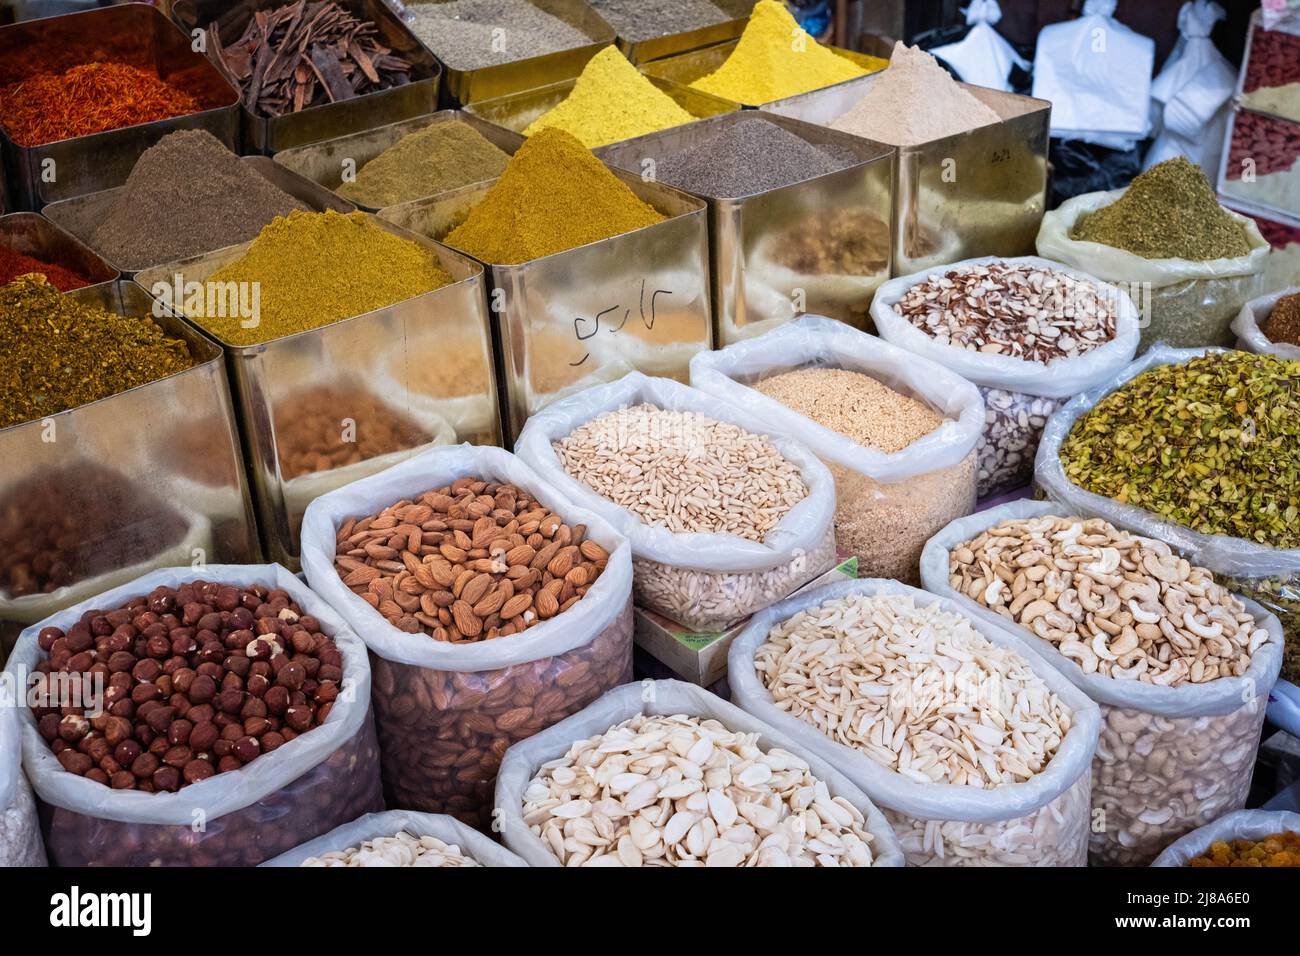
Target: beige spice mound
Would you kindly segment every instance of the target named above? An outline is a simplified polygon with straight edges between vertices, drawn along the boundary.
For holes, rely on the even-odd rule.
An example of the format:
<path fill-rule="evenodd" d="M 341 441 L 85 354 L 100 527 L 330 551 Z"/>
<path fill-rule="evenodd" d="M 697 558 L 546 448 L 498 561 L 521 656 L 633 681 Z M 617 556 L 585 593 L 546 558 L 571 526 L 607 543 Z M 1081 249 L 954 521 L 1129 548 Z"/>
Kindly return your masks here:
<path fill-rule="evenodd" d="M 833 368 L 805 368 L 765 378 L 753 384 L 755 389 L 806 417 L 863 445 L 892 455 L 939 427 L 946 419 L 922 402 L 904 395 L 863 373 Z"/>

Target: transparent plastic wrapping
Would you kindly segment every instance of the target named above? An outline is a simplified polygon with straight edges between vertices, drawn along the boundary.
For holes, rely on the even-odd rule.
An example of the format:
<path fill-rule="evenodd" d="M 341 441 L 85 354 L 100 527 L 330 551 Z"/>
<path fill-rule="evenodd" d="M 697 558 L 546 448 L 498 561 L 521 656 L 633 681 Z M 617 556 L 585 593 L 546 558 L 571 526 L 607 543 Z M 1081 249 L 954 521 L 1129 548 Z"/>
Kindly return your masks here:
<path fill-rule="evenodd" d="M 1268 353 L 1290 359 L 1300 359 L 1300 345 L 1273 342 L 1261 331 L 1261 326 L 1268 317 L 1279 299 L 1289 295 L 1300 294 L 1300 286 L 1293 286 L 1264 295 L 1245 303 L 1233 321 L 1231 327 L 1237 338 L 1236 348 L 1255 353 Z"/>
<path fill-rule="evenodd" d="M 1045 426 L 1052 414 L 1063 405 L 1063 400 L 994 388 L 981 387 L 980 391 L 985 403 L 986 422 L 977 447 L 978 464 L 977 493 L 979 498 L 992 497 L 1027 485 L 1032 480 L 1034 459 Z"/>
<path fill-rule="evenodd" d="M 302 560 L 307 580 L 355 629 L 373 654 L 375 716 L 382 754 L 384 789 L 390 807 L 449 814 L 484 829 L 489 823 L 496 770 L 508 746 L 581 709 L 604 692 L 630 679 L 633 633 L 631 605 L 632 571 L 629 545 L 602 517 L 573 505 L 518 458 L 497 447 L 460 445 L 433 449 L 389 469 L 318 498 L 304 514 Z M 348 518 L 376 514 L 385 507 L 468 476 L 514 484 L 554 511 L 569 525 L 586 524 L 588 537 L 610 554 L 604 571 L 572 608 L 519 634 L 473 643 L 443 643 L 423 634 L 401 632 L 343 583 L 334 565 L 336 530 Z"/>
<path fill-rule="evenodd" d="M 404 832 L 418 837 L 431 836 L 460 849 L 461 853 L 484 867 L 526 867 L 521 859 L 485 835 L 450 816 L 401 810 L 393 810 L 364 815 L 261 865 L 268 867 L 301 867 L 306 860 L 332 852 L 345 851 L 366 842 Z"/>
<path fill-rule="evenodd" d="M 1167 847 L 1150 866 L 1157 867 L 1185 867 L 1190 860 L 1205 853 L 1214 842 L 1229 842 L 1240 839 L 1257 841 L 1281 832 L 1300 833 L 1300 813 L 1285 811 L 1237 810 L 1185 835 Z"/>
<path fill-rule="evenodd" d="M 22 769 L 22 750 L 17 701 L 9 697 L 18 687 L 0 688 L 0 867 L 45 866 L 47 862 L 34 797 Z"/>

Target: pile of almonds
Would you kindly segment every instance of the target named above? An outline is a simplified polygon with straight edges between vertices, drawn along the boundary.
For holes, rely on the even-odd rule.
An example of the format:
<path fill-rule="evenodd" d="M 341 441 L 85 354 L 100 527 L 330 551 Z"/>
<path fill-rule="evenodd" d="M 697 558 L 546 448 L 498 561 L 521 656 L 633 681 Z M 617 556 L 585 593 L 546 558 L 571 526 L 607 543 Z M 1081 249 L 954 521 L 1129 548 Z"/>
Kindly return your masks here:
<path fill-rule="evenodd" d="M 337 531 L 335 566 L 343 582 L 401 631 L 428 634 L 438 641 L 470 643 L 518 634 L 569 609 L 586 594 L 607 565 L 608 552 L 586 536 L 586 526 L 565 524 L 557 514 L 515 486 L 466 476 L 451 484 L 396 503 L 373 516 L 345 521 Z"/>
<path fill-rule="evenodd" d="M 1269 638 L 1240 600 L 1215 581 L 1212 573 L 1176 555 L 1166 543 L 1126 532 L 1101 519 L 1051 516 L 1006 520 L 950 550 L 950 587 L 1029 629 L 1079 664 L 1085 673 L 1166 686 L 1205 682 L 1246 673 L 1253 653 Z"/>
<path fill-rule="evenodd" d="M 909 288 L 893 307 L 895 312 L 937 341 L 973 351 L 1001 354 L 1042 364 L 1087 353 L 1113 339 L 1116 333 L 1115 301 L 1092 284 L 1056 270 L 1027 265 L 996 262 L 985 265 L 961 266 L 931 275 Z"/>
<path fill-rule="evenodd" d="M 49 656 L 38 665 L 38 703 L 33 709 L 39 731 L 67 771 L 115 788 L 152 792 L 175 791 L 223 772 L 234 771 L 326 721 L 343 679 L 342 654 L 314 617 L 305 614 L 287 592 L 258 585 L 243 587 L 201 580 L 177 588 L 159 587 L 113 611 L 87 610 L 68 631 L 46 626 L 38 634 L 38 646 Z M 83 706 L 62 706 L 53 675 L 106 676 L 103 709 L 83 696 Z"/>

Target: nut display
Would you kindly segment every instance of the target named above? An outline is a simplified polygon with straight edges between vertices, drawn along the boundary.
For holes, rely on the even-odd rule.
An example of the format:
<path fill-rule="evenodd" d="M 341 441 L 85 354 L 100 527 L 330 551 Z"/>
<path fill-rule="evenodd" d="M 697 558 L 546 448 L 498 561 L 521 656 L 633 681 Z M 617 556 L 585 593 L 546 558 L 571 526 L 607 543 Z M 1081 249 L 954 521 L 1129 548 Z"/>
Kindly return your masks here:
<path fill-rule="evenodd" d="M 985 425 L 976 448 L 978 460 L 978 494 L 981 498 L 1028 484 L 1032 478 L 1035 455 L 1048 419 L 1065 401 L 997 388 L 980 387 L 986 410 Z"/>
<path fill-rule="evenodd" d="M 463 644 L 518 634 L 569 609 L 586 594 L 605 568 L 609 553 L 596 542 L 588 539 L 584 525 L 569 526 L 559 515 L 513 485 L 468 477 L 389 506 L 376 515 L 344 522 L 337 530 L 335 567 L 344 583 L 401 631 L 428 634 L 436 640 Z"/>
<path fill-rule="evenodd" d="M 524 821 L 565 866 L 869 866 L 873 864 L 872 838 L 861 812 L 843 797 L 832 797 L 825 783 L 813 776 L 806 761 L 776 747 L 765 751 L 758 746 L 759 733 L 734 733 L 718 721 L 684 715 L 658 716 L 637 715 L 573 746 L 563 757 L 544 763 L 523 793 Z"/>
<path fill-rule="evenodd" d="M 37 728 L 65 770 L 113 788 L 171 793 L 224 772 L 235 771 L 325 722 L 341 691 L 343 657 L 335 644 L 285 591 L 258 585 L 243 587 L 201 580 L 174 588 L 160 586 L 116 609 L 87 611 L 68 631 L 49 626 L 39 631 L 38 646 L 49 656 L 37 666 L 46 684 L 52 674 L 105 674 L 105 709 L 88 718 L 85 707 L 34 706 Z"/>
<path fill-rule="evenodd" d="M 1085 673 L 1172 687 L 1243 675 L 1250 666 L 1252 653 L 1269 638 L 1244 605 L 1205 569 L 1191 565 L 1165 543 L 1122 531 L 1102 519 L 1050 516 L 1006 520 L 950 551 L 950 584 L 953 589 L 1029 629 L 1079 665 Z"/>
<path fill-rule="evenodd" d="M 402 831 L 393 836 L 364 841 L 360 845 L 311 857 L 300 863 L 302 867 L 475 867 L 481 864 L 462 852 L 459 846 L 448 844 L 434 836 L 427 835 L 419 836 Z"/>

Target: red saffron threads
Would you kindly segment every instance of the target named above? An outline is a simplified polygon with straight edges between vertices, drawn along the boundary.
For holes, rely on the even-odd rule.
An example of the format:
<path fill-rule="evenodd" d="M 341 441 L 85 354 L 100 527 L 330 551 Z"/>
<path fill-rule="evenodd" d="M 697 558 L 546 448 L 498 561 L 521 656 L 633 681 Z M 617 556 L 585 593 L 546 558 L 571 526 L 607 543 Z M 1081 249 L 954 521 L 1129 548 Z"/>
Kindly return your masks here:
<path fill-rule="evenodd" d="M 0 246 L 0 285 L 9 283 L 18 276 L 31 273 L 38 273 L 44 275 L 51 285 L 64 292 L 90 285 L 91 281 L 72 270 L 62 266 L 45 262 L 4 246 Z"/>
<path fill-rule="evenodd" d="M 189 94 L 171 86 L 151 72 L 117 62 L 96 62 L 75 66 L 59 74 L 45 73 L 35 74 L 0 90 L 0 123 L 19 146 L 34 146 L 173 117 L 201 110 L 200 104 Z"/>

